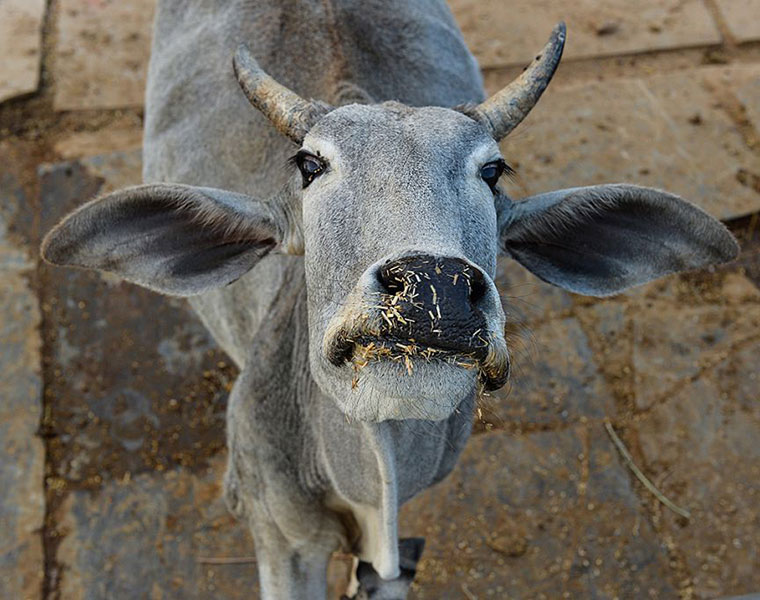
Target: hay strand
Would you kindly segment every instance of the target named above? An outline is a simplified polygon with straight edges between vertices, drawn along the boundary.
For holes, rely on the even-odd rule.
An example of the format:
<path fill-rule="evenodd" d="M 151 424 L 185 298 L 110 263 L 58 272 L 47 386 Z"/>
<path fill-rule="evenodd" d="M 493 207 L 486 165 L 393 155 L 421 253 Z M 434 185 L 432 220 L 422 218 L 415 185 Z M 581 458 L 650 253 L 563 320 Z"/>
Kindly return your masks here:
<path fill-rule="evenodd" d="M 605 421 L 604 425 L 607 432 L 612 441 L 630 469 L 643 485 L 665 506 L 677 514 L 687 519 L 690 519 L 690 512 L 687 510 L 676 505 L 657 489 L 654 485 L 635 464 L 629 452 L 622 441 L 617 434 L 609 421 Z"/>

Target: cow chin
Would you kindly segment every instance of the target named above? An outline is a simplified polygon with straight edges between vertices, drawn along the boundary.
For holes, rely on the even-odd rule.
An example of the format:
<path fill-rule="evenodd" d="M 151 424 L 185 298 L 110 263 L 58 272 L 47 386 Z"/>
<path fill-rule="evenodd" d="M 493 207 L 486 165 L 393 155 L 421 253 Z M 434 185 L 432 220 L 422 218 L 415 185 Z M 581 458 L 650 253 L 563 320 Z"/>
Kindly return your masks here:
<path fill-rule="evenodd" d="M 448 418 L 465 399 L 473 397 L 477 389 L 477 370 L 442 361 L 429 361 L 416 360 L 410 365 L 390 360 L 378 360 L 368 364 L 353 376 L 350 387 L 336 397 L 342 411 L 350 418 L 373 422 L 409 419 L 442 420 Z"/>

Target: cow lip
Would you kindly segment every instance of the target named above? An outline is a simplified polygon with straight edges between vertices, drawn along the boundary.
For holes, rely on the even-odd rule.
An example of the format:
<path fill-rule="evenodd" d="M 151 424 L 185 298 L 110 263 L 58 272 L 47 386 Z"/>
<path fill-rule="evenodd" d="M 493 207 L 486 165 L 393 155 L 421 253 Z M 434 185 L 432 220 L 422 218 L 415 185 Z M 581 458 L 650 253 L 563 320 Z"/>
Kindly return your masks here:
<path fill-rule="evenodd" d="M 388 356 L 386 360 L 421 361 L 432 361 L 447 362 L 463 368 L 477 369 L 484 389 L 490 391 L 498 389 L 505 385 L 509 377 L 510 368 L 508 354 L 505 347 L 502 352 L 494 352 L 491 344 L 468 349 L 440 348 L 416 343 L 406 339 L 397 339 L 392 336 L 379 336 L 362 332 L 353 336 L 342 334 L 335 335 L 326 349 L 327 359 L 336 367 L 341 367 L 350 362 L 357 366 L 355 359 L 357 350 L 364 349 L 363 366 L 368 364 L 366 349 L 370 348 L 372 359 L 383 360 L 388 351 L 394 357 Z"/>
<path fill-rule="evenodd" d="M 379 335 L 373 332 L 354 332 L 354 335 L 348 335 L 342 332 L 332 338 L 326 349 L 327 358 L 336 367 L 352 361 L 357 349 L 370 347 L 386 349 L 391 352 L 407 354 L 411 357 L 421 357 L 425 359 L 459 357 L 474 359 L 480 361 L 485 360 L 488 354 L 488 346 L 484 344 L 467 347 L 456 347 L 423 343 L 407 338 L 386 333 Z"/>
<path fill-rule="evenodd" d="M 414 340 L 393 336 L 385 336 L 381 337 L 368 335 L 363 335 L 354 340 L 352 346 L 348 351 L 348 361 L 352 360 L 357 349 L 364 348 L 373 348 L 384 349 L 392 353 L 412 358 L 422 358 L 426 360 L 436 359 L 463 358 L 478 360 L 485 360 L 487 353 L 487 348 L 482 346 L 467 348 L 441 346 L 425 343 L 420 343 Z"/>

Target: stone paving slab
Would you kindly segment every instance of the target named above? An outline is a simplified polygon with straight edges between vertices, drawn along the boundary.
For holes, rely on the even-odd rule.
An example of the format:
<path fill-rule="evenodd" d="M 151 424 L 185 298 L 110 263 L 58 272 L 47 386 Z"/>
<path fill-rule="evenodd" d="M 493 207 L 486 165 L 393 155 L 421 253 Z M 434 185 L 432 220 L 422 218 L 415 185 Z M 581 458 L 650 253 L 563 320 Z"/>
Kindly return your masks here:
<path fill-rule="evenodd" d="M 682 308 L 662 303 L 656 303 L 641 311 L 634 318 L 634 344 L 633 365 L 635 372 L 637 409 L 645 409 L 668 394 L 680 384 L 697 376 L 706 369 L 710 369 L 730 352 L 730 348 L 760 332 L 760 306 L 727 309 L 715 307 Z"/>
<path fill-rule="evenodd" d="M 558 0 L 513 0 L 507 3 L 502 0 L 451 0 L 450 4 L 470 48 L 476 56 L 482 68 L 528 63 L 545 42 L 553 26 L 561 20 L 565 20 L 569 29 L 565 55 L 569 59 L 632 53 L 715 44 L 721 42 L 721 36 L 703 0 L 606 0 L 602 2 L 591 0 L 577 0 L 573 2 Z"/>
<path fill-rule="evenodd" d="M 57 558 L 63 569 L 61 592 L 62 598 L 88 600 L 107 598 L 205 598 L 246 599 L 258 597 L 258 584 L 255 563 L 216 565 L 199 563 L 200 558 L 253 557 L 253 548 L 249 533 L 229 515 L 219 493 L 224 461 L 216 458 L 207 470 L 195 475 L 181 468 L 162 474 L 143 474 L 128 480 L 110 482 L 96 494 L 86 491 L 73 491 L 61 507 L 58 522 L 59 530 L 65 535 L 58 549 Z"/>
<path fill-rule="evenodd" d="M 716 0 L 716 4 L 724 21 L 728 27 L 731 34 L 736 41 L 741 43 L 746 42 L 760 40 L 760 0 Z"/>
<path fill-rule="evenodd" d="M 2 57 L 2 68 L 0 68 L 0 102 L 21 95 L 36 91 L 39 81 L 42 41 L 41 31 L 46 7 L 46 0 L 0 0 L 0 57 Z"/>
<path fill-rule="evenodd" d="M 138 117 L 129 116 L 117 120 L 106 127 L 93 131 L 79 131 L 63 135 L 53 143 L 53 147 L 56 153 L 63 159 L 68 160 L 89 157 L 96 155 L 111 154 L 115 152 L 128 152 L 140 148 L 142 144 L 142 121 Z"/>
<path fill-rule="evenodd" d="M 600 370 L 618 398 L 631 401 L 636 410 L 646 410 L 670 396 L 673 392 L 726 358 L 732 350 L 760 333 L 760 291 L 739 269 L 712 275 L 697 273 L 670 276 L 632 290 L 615 298 L 577 306 L 574 314 L 582 324 Z"/>
<path fill-rule="evenodd" d="M 611 182 L 628 182 L 670 190 L 694 202 L 719 219 L 730 219 L 760 210 L 760 192 L 742 183 L 742 172 L 757 172 L 757 157 L 747 146 L 742 135 L 727 112 L 720 107 L 721 99 L 711 87 L 718 69 L 707 67 L 650 76 L 644 79 L 620 79 L 550 88 L 526 120 L 502 145 L 506 160 L 518 169 L 520 187 L 507 184 L 516 196 L 541 192 L 559 188 Z M 494 82 L 494 90 L 507 82 Z"/>
<path fill-rule="evenodd" d="M 757 535 L 760 530 L 760 430 L 760 405 L 757 398 L 760 385 L 760 344 L 757 339 L 738 348 L 724 361 L 675 394 L 666 402 L 655 407 L 637 425 L 639 441 L 647 472 L 662 491 L 675 502 L 691 511 L 693 517 L 686 523 L 668 510 L 662 509 L 661 520 L 692 573 L 692 584 L 697 598 L 713 598 L 724 595 L 748 593 L 760 589 L 760 542 Z"/>
<path fill-rule="evenodd" d="M 139 106 L 143 105 L 145 83 L 156 0 L 132 0 L 128 3 L 117 0 L 60 0 L 58 10 L 58 33 L 55 50 L 55 87 L 54 106 L 56 110 L 69 110 Z"/>
<path fill-rule="evenodd" d="M 452 475 L 434 488 L 425 492 L 402 509 L 401 531 L 404 536 L 424 535 L 428 541 L 411 598 L 421 599 L 500 598 L 672 598 L 677 596 L 668 578 L 668 559 L 630 485 L 630 481 L 601 425 L 516 436 L 501 432 L 477 435 L 471 440 Z"/>
<path fill-rule="evenodd" d="M 45 516 L 44 483 L 45 450 L 41 439 L 37 435 L 42 411 L 42 383 L 40 375 L 40 315 L 36 297 L 28 284 L 28 275 L 34 263 L 29 257 L 29 251 L 10 232 L 10 225 L 18 216 L 27 201 L 25 192 L 12 171 L 12 164 L 7 161 L 0 167 L 0 273 L 0 399 L 0 598 L 39 599 L 42 590 L 43 566 L 44 561 L 41 531 Z M 0 154 L 8 149 L 0 143 Z"/>
<path fill-rule="evenodd" d="M 760 330 L 760 291 L 743 275 L 731 272 L 713 285 L 713 289 L 705 290 L 701 304 L 699 297 L 695 306 L 684 306 L 679 297 L 679 291 L 688 297 L 694 289 L 679 290 L 677 277 L 660 285 L 661 292 L 657 298 L 632 303 L 628 310 L 628 316 L 632 320 L 633 342 L 632 364 L 635 374 L 635 404 L 638 409 L 646 409 L 669 395 L 675 389 L 713 367 L 729 355 L 732 348 L 757 335 Z"/>

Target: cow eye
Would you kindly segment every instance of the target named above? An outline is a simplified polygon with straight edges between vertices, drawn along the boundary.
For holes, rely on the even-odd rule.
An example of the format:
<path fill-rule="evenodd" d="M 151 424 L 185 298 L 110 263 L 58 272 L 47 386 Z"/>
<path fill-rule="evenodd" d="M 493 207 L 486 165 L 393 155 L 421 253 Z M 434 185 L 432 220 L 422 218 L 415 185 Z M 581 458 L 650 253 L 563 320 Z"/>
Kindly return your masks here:
<path fill-rule="evenodd" d="M 295 157 L 295 162 L 302 175 L 304 188 L 308 186 L 313 180 L 325 171 L 326 165 L 324 161 L 319 157 L 304 151 L 300 151 Z"/>
<path fill-rule="evenodd" d="M 481 167 L 480 174 L 481 178 L 488 184 L 492 191 L 494 191 L 498 181 L 503 172 L 504 165 L 503 161 L 494 161 L 486 164 Z"/>
<path fill-rule="evenodd" d="M 487 163 L 481 167 L 480 174 L 481 178 L 487 183 L 493 192 L 495 192 L 496 186 L 499 179 L 503 174 L 512 172 L 512 170 L 503 159 Z"/>

